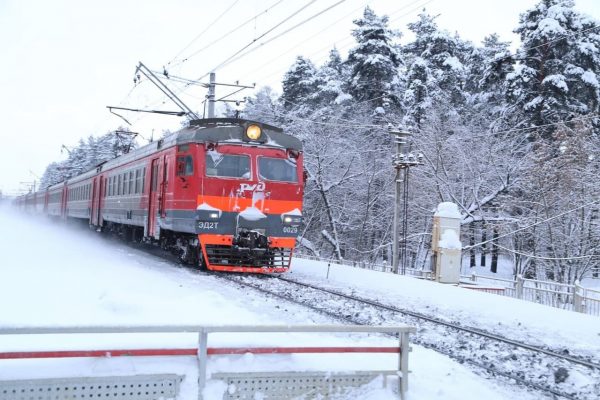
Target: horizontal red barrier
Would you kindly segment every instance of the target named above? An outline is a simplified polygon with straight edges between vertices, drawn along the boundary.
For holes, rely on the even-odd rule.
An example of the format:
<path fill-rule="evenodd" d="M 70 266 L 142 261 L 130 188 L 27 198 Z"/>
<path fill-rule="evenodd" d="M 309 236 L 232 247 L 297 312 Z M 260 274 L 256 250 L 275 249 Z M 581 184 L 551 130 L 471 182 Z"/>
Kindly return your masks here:
<path fill-rule="evenodd" d="M 282 354 L 305 353 L 396 353 L 396 354 L 400 353 L 400 347 L 283 347 L 279 348 L 208 348 L 208 355 L 244 354 L 246 353 L 259 354 Z"/>
<path fill-rule="evenodd" d="M 102 350 L 80 351 L 48 351 L 26 352 L 0 352 L 0 359 L 29 359 L 52 358 L 71 358 L 94 357 L 119 357 L 130 356 L 134 357 L 153 356 L 196 356 L 198 349 L 139 349 L 137 350 Z M 254 354 L 282 354 L 305 353 L 400 353 L 400 347 L 279 347 L 259 347 L 255 348 L 207 348 L 207 355 L 231 355 L 251 353 Z"/>
<path fill-rule="evenodd" d="M 139 350 L 104 350 L 82 351 L 49 351 L 27 352 L 6 352 L 0 353 L 0 359 L 22 359 L 45 358 L 70 358 L 93 357 L 112 357 L 135 356 L 193 356 L 197 355 L 197 349 L 141 349 Z"/>

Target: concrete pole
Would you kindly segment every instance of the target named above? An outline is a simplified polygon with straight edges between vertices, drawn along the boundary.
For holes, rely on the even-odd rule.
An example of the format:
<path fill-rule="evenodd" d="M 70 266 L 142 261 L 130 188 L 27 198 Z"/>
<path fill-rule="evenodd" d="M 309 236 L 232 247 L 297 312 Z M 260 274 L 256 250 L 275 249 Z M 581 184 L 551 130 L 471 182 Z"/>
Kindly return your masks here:
<path fill-rule="evenodd" d="M 396 144 L 396 152 L 394 160 L 394 168 L 396 169 L 395 184 L 394 218 L 393 225 L 393 253 L 392 268 L 395 274 L 399 274 L 399 228 L 401 204 L 401 198 L 403 177 L 407 176 L 402 174 L 403 169 L 407 167 L 400 158 L 405 152 L 405 147 L 409 133 L 397 131 L 391 131 L 390 133 L 394 135 L 394 140 Z"/>
<path fill-rule="evenodd" d="M 395 188 L 394 217 L 393 222 L 393 261 L 392 259 L 393 273 L 398 274 L 399 272 L 399 219 L 400 207 L 401 195 L 400 197 L 401 189 L 401 170 L 396 167 Z M 400 145 L 398 142 L 398 149 L 396 155 L 400 154 Z"/>
<path fill-rule="evenodd" d="M 208 118 L 215 118 L 215 109 L 214 111 L 215 103 L 215 73 L 211 71 L 210 75 L 208 99 Z"/>

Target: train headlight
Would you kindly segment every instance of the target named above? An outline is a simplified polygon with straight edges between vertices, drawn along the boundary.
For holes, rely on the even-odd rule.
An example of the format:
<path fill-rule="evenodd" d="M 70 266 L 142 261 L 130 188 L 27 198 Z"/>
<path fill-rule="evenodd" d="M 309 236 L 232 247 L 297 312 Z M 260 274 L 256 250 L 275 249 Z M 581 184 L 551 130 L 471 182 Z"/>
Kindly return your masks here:
<path fill-rule="evenodd" d="M 293 215 L 283 215 L 282 217 L 282 221 L 284 225 L 295 226 L 299 226 L 302 222 L 302 218 L 301 216 Z"/>
<path fill-rule="evenodd" d="M 216 221 L 220 219 L 222 214 L 220 211 L 216 210 L 198 210 L 197 213 L 197 220 L 202 221 Z"/>
<path fill-rule="evenodd" d="M 261 137 L 262 134 L 262 130 L 260 126 L 255 124 L 251 124 L 246 127 L 246 134 L 247 138 L 254 141 L 258 141 Z"/>

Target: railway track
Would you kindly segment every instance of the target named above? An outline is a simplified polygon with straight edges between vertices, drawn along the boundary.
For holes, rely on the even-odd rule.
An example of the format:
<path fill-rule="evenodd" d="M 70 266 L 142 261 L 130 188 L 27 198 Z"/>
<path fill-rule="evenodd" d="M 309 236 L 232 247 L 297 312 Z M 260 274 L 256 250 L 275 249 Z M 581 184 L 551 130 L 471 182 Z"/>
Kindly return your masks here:
<path fill-rule="evenodd" d="M 521 342 L 492 333 L 446 321 L 413 311 L 400 308 L 351 294 L 280 276 L 217 275 L 219 279 L 226 280 L 311 309 L 339 320 L 354 324 L 376 324 L 407 323 L 418 327 L 418 333 L 411 338 L 412 342 L 441 353 L 459 362 L 469 364 L 493 377 L 499 376 L 545 394 L 546 398 L 560 398 L 572 400 L 599 400 L 600 386 L 600 365 L 594 361 Z M 570 375 L 587 376 L 592 383 L 580 391 L 566 381 Z M 362 310 L 357 312 L 348 310 Z"/>
<path fill-rule="evenodd" d="M 594 360 L 567 354 L 563 351 L 544 348 L 510 339 L 494 333 L 442 320 L 431 316 L 329 288 L 322 287 L 283 276 L 226 274 L 201 271 L 184 266 L 193 273 L 210 276 L 214 278 L 245 287 L 305 307 L 342 322 L 354 324 L 389 324 L 402 323 L 417 326 L 417 334 L 411 337 L 411 342 L 436 351 L 462 363 L 469 364 L 490 378 L 501 377 L 509 382 L 513 381 L 538 393 L 548 399 L 589 400 L 600 400 L 600 364 Z M 587 376 L 591 383 L 582 390 L 566 384 L 566 378 L 572 374 Z M 182 267 L 175 257 L 152 246 L 144 246 L 147 252 Z"/>

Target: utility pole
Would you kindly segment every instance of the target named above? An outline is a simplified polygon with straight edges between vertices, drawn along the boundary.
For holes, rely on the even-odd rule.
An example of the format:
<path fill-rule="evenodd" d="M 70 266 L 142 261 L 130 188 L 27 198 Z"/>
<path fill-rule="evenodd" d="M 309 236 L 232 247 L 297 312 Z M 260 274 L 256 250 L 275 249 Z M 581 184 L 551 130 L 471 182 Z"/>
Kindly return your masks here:
<path fill-rule="evenodd" d="M 423 155 L 419 153 L 415 158 L 414 154 L 409 152 L 407 144 L 410 133 L 401 129 L 394 130 L 391 124 L 388 128 L 388 133 L 394 135 L 394 141 L 396 145 L 396 152 L 392 157 L 392 164 L 396 172 L 395 177 L 395 195 L 394 210 L 393 233 L 393 258 L 392 263 L 394 274 L 399 274 L 400 254 L 399 244 L 400 238 L 399 231 L 400 209 L 403 208 L 402 231 L 402 268 L 401 272 L 404 276 L 406 272 L 407 257 L 406 256 L 406 245 L 408 209 L 408 187 L 409 167 L 423 164 Z"/>
<path fill-rule="evenodd" d="M 214 118 L 215 116 L 215 109 L 214 111 L 215 105 L 215 73 L 211 71 L 209 79 L 208 94 L 208 118 Z"/>
<path fill-rule="evenodd" d="M 222 83 L 216 83 L 216 74 L 213 72 L 211 72 L 209 78 L 209 84 L 204 84 L 202 85 L 208 88 L 208 93 L 206 97 L 206 100 L 208 104 L 208 118 L 215 118 L 215 103 L 220 102 L 232 102 L 238 105 L 243 102 L 244 102 L 246 98 L 243 100 L 228 100 L 227 98 L 240 92 L 246 89 L 254 89 L 256 86 L 256 84 L 251 85 L 240 85 L 238 80 L 234 84 Z M 229 87 L 235 88 L 235 90 L 220 98 L 216 100 L 216 86 L 220 86 Z"/>

